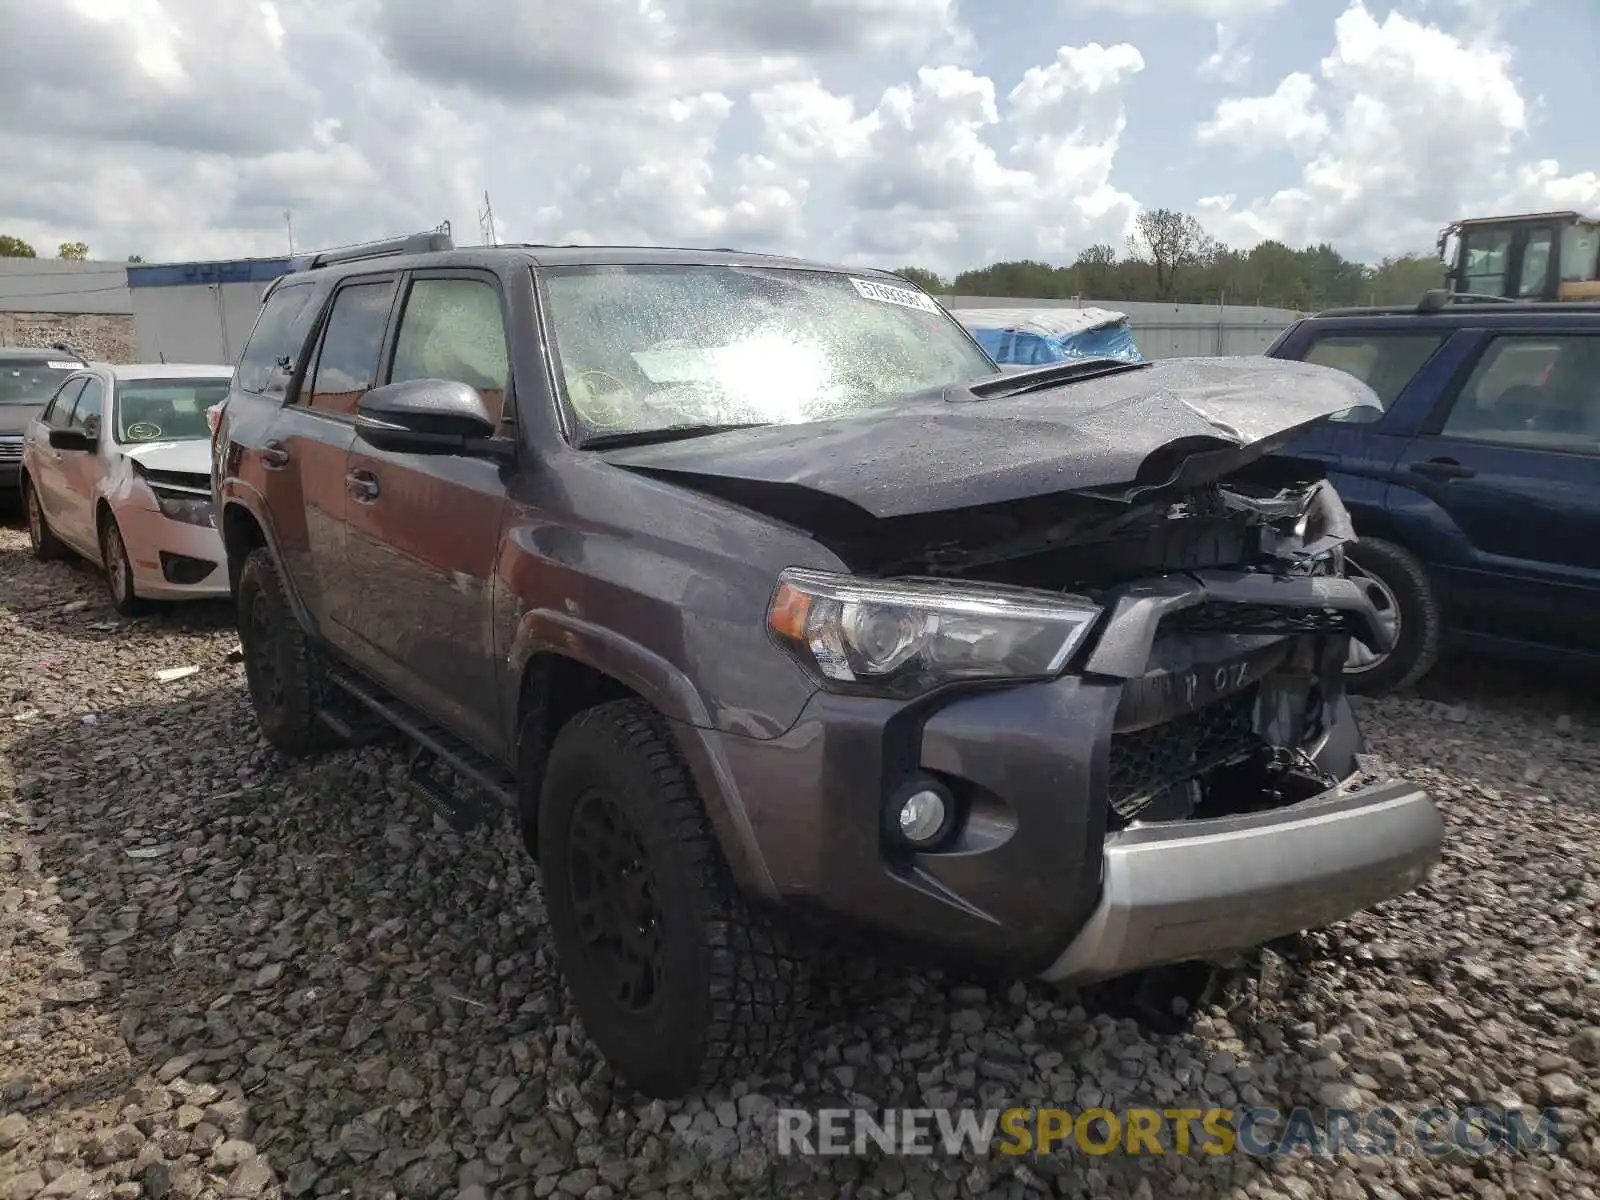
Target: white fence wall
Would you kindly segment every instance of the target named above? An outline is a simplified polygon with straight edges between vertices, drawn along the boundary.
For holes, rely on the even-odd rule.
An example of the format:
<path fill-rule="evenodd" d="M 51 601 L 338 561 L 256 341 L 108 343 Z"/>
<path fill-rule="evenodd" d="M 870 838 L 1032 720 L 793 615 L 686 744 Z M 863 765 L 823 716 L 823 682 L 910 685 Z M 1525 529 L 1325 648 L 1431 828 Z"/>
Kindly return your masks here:
<path fill-rule="evenodd" d="M 133 312 L 138 354 L 141 361 L 234 364 L 253 325 L 268 281 L 143 287 L 133 289 Z"/>
<path fill-rule="evenodd" d="M 1268 347 L 1281 331 L 1303 315 L 1295 310 L 1250 306 L 1178 304 L 1087 299 L 1053 300 L 1006 297 L 946 296 L 940 298 L 948 308 L 1022 307 L 1065 308 L 1096 307 L 1126 313 L 1137 344 L 1144 357 L 1151 359 L 1177 357 L 1260 354 Z"/>
<path fill-rule="evenodd" d="M 127 285 L 126 263 L 50 259 L 0 258 L 0 311 L 21 313 L 84 314 L 128 314 L 132 312 L 130 290 Z"/>

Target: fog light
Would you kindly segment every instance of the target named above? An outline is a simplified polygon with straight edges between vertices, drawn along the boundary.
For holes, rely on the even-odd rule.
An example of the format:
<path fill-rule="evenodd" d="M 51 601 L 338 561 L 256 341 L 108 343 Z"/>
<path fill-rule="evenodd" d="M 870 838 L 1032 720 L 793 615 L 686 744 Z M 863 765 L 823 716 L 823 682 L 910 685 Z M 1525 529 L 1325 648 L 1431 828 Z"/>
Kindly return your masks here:
<path fill-rule="evenodd" d="M 902 803 L 897 816 L 899 830 L 903 837 L 913 845 L 923 845 L 933 840 L 944 828 L 948 812 L 945 800 L 938 792 L 928 789 L 912 792 Z"/>

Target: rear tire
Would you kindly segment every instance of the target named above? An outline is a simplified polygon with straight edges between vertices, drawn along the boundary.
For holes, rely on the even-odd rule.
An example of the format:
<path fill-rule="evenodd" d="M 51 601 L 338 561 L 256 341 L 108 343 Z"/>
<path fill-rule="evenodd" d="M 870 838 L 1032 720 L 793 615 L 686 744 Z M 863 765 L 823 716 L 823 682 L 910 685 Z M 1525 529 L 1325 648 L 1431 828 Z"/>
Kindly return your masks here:
<path fill-rule="evenodd" d="M 670 1099 L 700 1086 L 729 1081 L 768 1058 L 791 1039 L 804 1021 L 812 978 L 812 962 L 792 949 L 788 933 L 745 905 L 735 887 L 680 755 L 660 716 L 644 701 L 624 700 L 597 706 L 578 714 L 557 735 L 546 765 L 538 807 L 538 841 L 541 884 L 559 960 L 589 1035 L 619 1075 L 645 1095 Z"/>
<path fill-rule="evenodd" d="M 1347 689 L 1353 693 L 1370 696 L 1382 695 L 1416 683 L 1435 664 L 1441 649 L 1443 622 L 1439 604 L 1425 566 L 1410 552 L 1397 544 L 1379 539 L 1361 538 L 1347 550 L 1347 574 L 1358 583 L 1367 580 L 1373 588 L 1375 602 L 1390 605 L 1399 619 L 1395 645 L 1389 653 L 1362 669 L 1347 664 L 1345 675 Z"/>
<path fill-rule="evenodd" d="M 145 604 L 136 594 L 131 560 L 114 516 L 107 511 L 100 520 L 99 543 L 109 592 L 113 607 L 120 615 L 127 617 L 137 616 L 145 610 Z"/>
<path fill-rule="evenodd" d="M 329 687 L 322 654 L 311 642 L 288 601 L 286 587 L 270 550 L 262 546 L 249 554 L 241 572 L 237 591 L 238 621 L 248 686 L 258 724 L 267 741 L 282 754 L 299 757 L 336 745 L 338 737 L 316 717 L 325 705 Z"/>
<path fill-rule="evenodd" d="M 36 559 L 43 561 L 59 560 L 65 556 L 65 547 L 51 531 L 42 510 L 42 506 L 30 479 L 25 474 L 21 481 L 21 497 L 32 551 Z"/>

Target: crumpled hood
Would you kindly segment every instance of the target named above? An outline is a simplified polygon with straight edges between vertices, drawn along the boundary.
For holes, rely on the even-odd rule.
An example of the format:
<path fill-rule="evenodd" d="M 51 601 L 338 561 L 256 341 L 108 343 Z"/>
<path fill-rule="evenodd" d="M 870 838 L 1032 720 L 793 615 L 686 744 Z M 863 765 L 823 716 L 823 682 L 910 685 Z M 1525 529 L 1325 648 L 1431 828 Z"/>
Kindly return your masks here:
<path fill-rule="evenodd" d="M 151 470 L 211 474 L 210 444 L 202 440 L 163 441 L 121 446 L 123 456 Z"/>
<path fill-rule="evenodd" d="M 1351 376 L 1331 368 L 1262 357 L 1166 359 L 1138 368 L 1017 392 L 1061 376 L 1061 364 L 987 379 L 890 408 L 837 420 L 737 430 L 677 442 L 601 451 L 614 464 L 740 501 L 817 492 L 879 518 L 953 510 L 1061 492 L 1092 492 L 1121 499 L 1170 486 L 1192 487 L 1221 477 L 1285 444 L 1300 428 L 1325 416 L 1365 406 L 1379 413 L 1375 393 Z"/>

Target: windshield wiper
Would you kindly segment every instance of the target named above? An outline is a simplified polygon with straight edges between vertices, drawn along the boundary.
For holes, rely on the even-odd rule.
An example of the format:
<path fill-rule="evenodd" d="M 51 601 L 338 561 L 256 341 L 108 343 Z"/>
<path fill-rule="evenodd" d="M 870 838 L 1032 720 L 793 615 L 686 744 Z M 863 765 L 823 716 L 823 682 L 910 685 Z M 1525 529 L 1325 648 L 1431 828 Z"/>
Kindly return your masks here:
<path fill-rule="evenodd" d="M 1026 394 L 1092 378 L 1144 368 L 1152 364 L 1148 361 L 1132 362 L 1107 356 L 1059 362 L 1017 373 L 1004 373 L 968 386 L 968 391 L 979 400 Z"/>
<path fill-rule="evenodd" d="M 578 445 L 578 449 L 598 449 L 655 444 L 687 439 L 733 430 L 763 427 L 766 422 L 746 422 L 727 424 L 685 424 L 643 429 L 594 434 L 582 440 Z"/>

